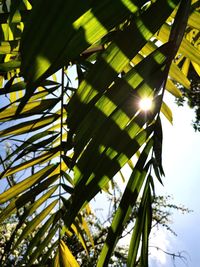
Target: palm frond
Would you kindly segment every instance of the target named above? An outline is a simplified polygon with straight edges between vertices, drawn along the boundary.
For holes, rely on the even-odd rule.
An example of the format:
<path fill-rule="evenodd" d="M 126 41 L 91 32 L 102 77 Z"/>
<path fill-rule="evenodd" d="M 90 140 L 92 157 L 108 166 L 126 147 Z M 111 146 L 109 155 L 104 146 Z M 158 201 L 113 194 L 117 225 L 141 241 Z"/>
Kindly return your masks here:
<path fill-rule="evenodd" d="M 2 159 L 3 170 L 0 175 L 3 182 L 9 176 L 16 176 L 16 184 L 0 194 L 0 203 L 5 203 L 6 207 L 0 214 L 0 222 L 4 222 L 10 215 L 17 214 L 19 222 L 9 241 L 1 258 L 2 266 L 6 266 L 6 261 L 12 253 L 26 238 L 31 239 L 20 264 L 45 264 L 49 258 L 54 262 L 54 266 L 79 266 L 78 262 L 65 239 L 69 240 L 75 236 L 83 250 L 89 255 L 88 244 L 94 246 L 93 238 L 87 222 L 88 203 L 100 192 L 105 189 L 116 174 L 127 164 L 131 165 L 132 171 L 113 220 L 107 237 L 96 266 L 107 266 L 119 237 L 140 195 L 141 199 L 130 244 L 127 266 L 135 266 L 138 261 L 144 266 L 148 266 L 148 237 L 150 232 L 152 216 L 152 197 L 154 193 L 154 179 L 158 179 L 161 183 L 164 172 L 162 165 L 162 133 L 161 112 L 172 124 L 173 118 L 171 110 L 163 100 L 165 89 L 177 97 L 181 97 L 181 92 L 176 84 L 181 84 L 189 90 L 190 84 L 188 73 L 191 64 L 199 75 L 200 55 L 198 44 L 199 40 L 199 15 L 198 8 L 193 8 L 189 0 L 130 1 L 126 0 L 113 2 L 109 0 L 97 1 L 11 1 L 10 9 L 0 15 L 0 66 L 1 84 L 0 95 L 5 103 L 0 110 L 0 119 L 1 123 L 0 134 L 2 141 L 8 140 L 14 149 Z M 151 97 L 153 105 L 149 112 L 141 110 L 138 103 L 145 97 Z M 77 87 L 69 80 L 76 75 L 78 82 Z M 77 72 L 70 76 L 70 66 L 75 66 Z M 131 160 L 136 154 L 138 158 L 133 167 Z"/>

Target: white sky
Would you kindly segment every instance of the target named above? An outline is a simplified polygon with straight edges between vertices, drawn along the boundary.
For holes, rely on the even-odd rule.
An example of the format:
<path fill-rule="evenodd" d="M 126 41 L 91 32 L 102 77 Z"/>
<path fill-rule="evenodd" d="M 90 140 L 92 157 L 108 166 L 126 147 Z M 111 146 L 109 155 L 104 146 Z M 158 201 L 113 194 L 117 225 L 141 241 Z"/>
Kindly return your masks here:
<path fill-rule="evenodd" d="M 164 135 L 163 146 L 163 162 L 165 173 L 164 184 L 164 188 L 159 188 L 158 192 L 161 192 L 172 195 L 176 204 L 183 204 L 194 212 L 185 215 L 179 214 L 174 214 L 172 226 L 178 236 L 174 238 L 170 236 L 169 241 L 171 251 L 173 252 L 184 251 L 189 254 L 184 254 L 188 260 L 188 266 L 195 267 L 199 267 L 200 259 L 200 217 L 199 194 L 200 196 L 199 182 L 200 174 L 199 176 L 200 162 L 199 156 L 200 146 L 200 133 L 194 131 L 192 127 L 191 122 L 194 117 L 193 111 L 186 105 L 183 107 L 178 107 L 171 101 L 170 105 L 173 111 L 174 122 L 172 126 L 163 119 L 163 131 Z M 177 259 L 176 264 L 177 267 L 185 266 L 183 262 Z M 173 266 L 171 259 L 161 266 Z M 152 264 L 152 267 L 157 266 Z"/>

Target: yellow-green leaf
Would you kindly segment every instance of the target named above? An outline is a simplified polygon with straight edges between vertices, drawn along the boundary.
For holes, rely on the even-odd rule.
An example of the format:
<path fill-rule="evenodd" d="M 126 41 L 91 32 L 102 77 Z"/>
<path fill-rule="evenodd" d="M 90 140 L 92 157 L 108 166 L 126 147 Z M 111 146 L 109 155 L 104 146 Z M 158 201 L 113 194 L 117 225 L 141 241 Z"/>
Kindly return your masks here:
<path fill-rule="evenodd" d="M 28 103 L 25 106 L 23 110 L 20 114 L 20 115 L 24 115 L 28 116 L 32 115 L 39 114 L 42 112 L 43 112 L 50 107 L 55 105 L 56 104 L 58 100 L 56 99 L 50 99 L 46 100 L 41 100 Z M 16 105 L 11 105 L 11 106 L 5 109 L 1 112 L 1 109 L 0 112 L 0 120 L 3 120 L 14 119 L 15 114 L 18 106 Z"/>
<path fill-rule="evenodd" d="M 80 266 L 69 249 L 65 243 L 61 240 L 59 245 L 59 249 L 57 253 L 56 258 L 54 265 L 54 267 L 80 267 Z"/>
<path fill-rule="evenodd" d="M 182 93 L 181 92 L 174 84 L 170 79 L 169 77 L 166 84 L 166 87 L 167 91 L 171 93 L 173 95 L 178 98 L 182 97 Z"/>
<path fill-rule="evenodd" d="M 28 161 L 26 161 L 14 167 L 8 169 L 4 172 L 2 173 L 0 177 L 2 178 L 10 175 L 15 174 L 15 173 L 28 168 L 32 166 L 40 163 L 44 163 L 47 159 L 50 160 L 50 158 L 55 157 L 57 156 L 58 150 L 52 149 L 54 150 L 47 151 L 49 152 L 44 153 L 41 155 Z"/>
<path fill-rule="evenodd" d="M 36 130 L 40 129 L 54 122 L 59 116 L 56 114 L 46 117 L 29 121 L 23 122 L 11 127 L 0 131 L 0 135 L 1 137 L 11 135 L 19 135 L 30 132 Z"/>
<path fill-rule="evenodd" d="M 162 103 L 161 110 L 161 111 L 171 124 L 173 124 L 173 117 L 172 112 L 168 105 L 163 101 Z"/>
<path fill-rule="evenodd" d="M 40 181 L 45 178 L 49 176 L 48 175 L 56 169 L 57 165 L 56 165 L 53 164 L 46 167 L 22 181 L 18 183 L 9 189 L 5 192 L 1 194 L 0 195 L 0 204 L 4 203 L 5 202 L 18 195 L 24 191 L 29 188 L 37 182 Z"/>
<path fill-rule="evenodd" d="M 49 214 L 58 202 L 58 200 L 55 200 L 45 208 L 42 212 L 29 222 L 28 223 L 26 227 L 24 229 L 22 233 L 19 237 L 14 247 L 13 246 L 13 250 L 15 250 L 17 246 L 21 243 L 24 238 L 25 238 L 43 221 Z"/>

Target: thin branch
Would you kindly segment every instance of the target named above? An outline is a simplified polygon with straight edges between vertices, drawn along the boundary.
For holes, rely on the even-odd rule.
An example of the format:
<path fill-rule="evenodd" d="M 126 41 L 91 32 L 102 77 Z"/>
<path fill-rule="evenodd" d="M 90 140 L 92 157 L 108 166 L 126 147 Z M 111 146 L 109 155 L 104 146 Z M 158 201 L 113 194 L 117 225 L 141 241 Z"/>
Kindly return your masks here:
<path fill-rule="evenodd" d="M 187 266 L 188 266 L 187 262 L 187 258 L 182 254 L 187 252 L 183 251 L 182 251 L 175 253 L 167 251 L 157 246 L 149 245 L 149 247 L 154 248 L 160 251 L 161 251 L 167 255 L 172 257 L 173 261 L 174 260 L 177 258 L 181 259 L 183 263 Z"/>

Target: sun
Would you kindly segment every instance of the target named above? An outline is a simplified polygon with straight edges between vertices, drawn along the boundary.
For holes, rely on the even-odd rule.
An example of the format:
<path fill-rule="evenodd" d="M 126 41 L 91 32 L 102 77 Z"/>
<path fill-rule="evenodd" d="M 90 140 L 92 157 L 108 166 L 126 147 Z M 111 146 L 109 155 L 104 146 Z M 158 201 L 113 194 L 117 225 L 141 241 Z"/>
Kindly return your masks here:
<path fill-rule="evenodd" d="M 146 98 L 142 98 L 139 103 L 139 106 L 141 110 L 146 111 L 150 110 L 152 107 L 152 98 L 148 97 L 144 97 Z"/>

